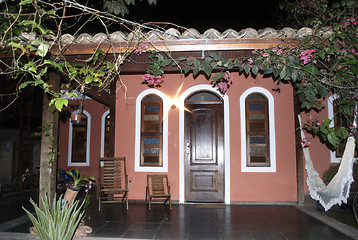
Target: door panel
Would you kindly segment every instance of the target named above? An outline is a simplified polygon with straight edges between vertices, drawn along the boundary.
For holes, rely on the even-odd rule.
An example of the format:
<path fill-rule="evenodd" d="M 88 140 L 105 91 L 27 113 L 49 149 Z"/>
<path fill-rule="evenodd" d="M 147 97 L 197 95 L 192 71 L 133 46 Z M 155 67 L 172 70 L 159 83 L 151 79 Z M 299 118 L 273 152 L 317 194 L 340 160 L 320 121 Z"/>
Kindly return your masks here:
<path fill-rule="evenodd" d="M 203 104 L 201 101 L 201 104 L 187 104 L 185 109 L 188 109 L 185 114 L 185 144 L 186 148 L 185 159 L 185 201 L 210 202 L 224 202 L 224 172 L 223 131 L 223 108 L 222 104 Z"/>

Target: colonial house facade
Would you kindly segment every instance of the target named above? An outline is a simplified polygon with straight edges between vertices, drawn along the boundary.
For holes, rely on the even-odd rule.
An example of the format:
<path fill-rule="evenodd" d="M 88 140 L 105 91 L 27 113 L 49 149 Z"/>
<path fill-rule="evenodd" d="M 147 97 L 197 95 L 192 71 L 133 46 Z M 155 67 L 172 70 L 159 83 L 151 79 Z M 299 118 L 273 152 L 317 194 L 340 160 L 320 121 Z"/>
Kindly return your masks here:
<path fill-rule="evenodd" d="M 145 56 L 133 56 L 130 62 L 124 63 L 120 77 L 111 93 L 115 95 L 115 111 L 93 99 L 83 97 L 83 117 L 80 124 L 72 124 L 69 118 L 60 123 L 60 132 L 58 168 L 66 169 L 77 168 L 85 174 L 98 177 L 99 157 L 108 156 L 109 135 L 114 133 L 114 156 L 122 156 L 126 158 L 127 171 L 130 181 L 129 200 L 145 200 L 146 175 L 151 174 L 168 174 L 171 189 L 172 199 L 180 203 L 199 202 L 219 202 L 228 204 L 243 203 L 297 203 L 305 183 L 302 158 L 297 152 L 300 145 L 296 138 L 297 128 L 293 87 L 289 84 L 282 84 L 278 92 L 274 79 L 270 77 L 247 75 L 234 71 L 230 72 L 233 82 L 225 95 L 213 87 L 204 75 L 183 74 L 180 70 L 167 69 L 160 88 L 151 88 L 141 82 L 146 69 Z M 304 36 L 307 30 L 283 29 L 279 31 L 268 29 L 257 31 L 249 28 L 239 32 L 232 30 L 221 33 L 211 28 L 202 35 L 191 28 L 183 33 L 170 29 L 167 36 L 152 32 L 148 33 L 146 40 L 160 50 L 169 50 L 176 56 L 184 55 L 199 58 L 213 52 L 220 52 L 224 55 L 232 58 L 250 53 L 254 49 L 262 49 L 276 46 L 280 43 Z M 311 154 L 317 170 L 321 175 L 331 164 L 339 161 L 337 153 L 332 153 L 313 138 Z M 81 35 L 72 45 L 68 53 L 78 54 L 78 49 L 91 48 L 98 36 Z M 331 97 L 321 115 L 333 116 L 333 106 Z M 118 47 L 123 40 L 124 33 L 116 33 L 111 36 L 118 41 Z M 115 119 L 115 131 L 110 133 L 110 117 Z M 302 117 L 307 120 L 309 115 Z M 307 186 L 303 191 L 307 193 Z"/>

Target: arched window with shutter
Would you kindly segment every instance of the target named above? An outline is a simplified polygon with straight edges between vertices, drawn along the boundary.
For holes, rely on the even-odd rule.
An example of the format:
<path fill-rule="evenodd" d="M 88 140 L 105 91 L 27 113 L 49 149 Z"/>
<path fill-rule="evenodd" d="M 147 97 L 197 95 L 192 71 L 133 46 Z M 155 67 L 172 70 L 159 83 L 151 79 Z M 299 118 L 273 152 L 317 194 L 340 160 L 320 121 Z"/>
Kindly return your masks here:
<path fill-rule="evenodd" d="M 135 171 L 140 172 L 168 172 L 168 129 L 167 114 L 168 108 L 167 97 L 160 91 L 156 89 L 148 89 L 139 94 L 136 100 L 136 127 L 135 150 Z"/>
<path fill-rule="evenodd" d="M 241 133 L 241 172 L 276 172 L 275 134 L 274 115 L 274 99 L 270 92 L 263 88 L 259 87 L 254 87 L 245 91 L 240 97 Z"/>

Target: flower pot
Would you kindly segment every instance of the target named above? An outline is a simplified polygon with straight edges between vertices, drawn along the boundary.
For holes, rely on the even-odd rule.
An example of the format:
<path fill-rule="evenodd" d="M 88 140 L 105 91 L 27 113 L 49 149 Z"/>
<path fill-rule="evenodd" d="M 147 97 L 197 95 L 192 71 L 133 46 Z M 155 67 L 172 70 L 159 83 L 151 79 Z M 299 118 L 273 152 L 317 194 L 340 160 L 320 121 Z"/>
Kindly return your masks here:
<path fill-rule="evenodd" d="M 79 189 L 77 188 L 71 187 L 73 186 L 68 186 L 67 188 L 63 199 L 66 199 L 69 204 L 71 204 L 76 197 L 79 191 Z"/>
<path fill-rule="evenodd" d="M 81 114 L 76 113 L 72 113 L 74 114 L 71 114 L 71 121 L 73 124 L 77 124 L 80 123 L 81 119 Z"/>

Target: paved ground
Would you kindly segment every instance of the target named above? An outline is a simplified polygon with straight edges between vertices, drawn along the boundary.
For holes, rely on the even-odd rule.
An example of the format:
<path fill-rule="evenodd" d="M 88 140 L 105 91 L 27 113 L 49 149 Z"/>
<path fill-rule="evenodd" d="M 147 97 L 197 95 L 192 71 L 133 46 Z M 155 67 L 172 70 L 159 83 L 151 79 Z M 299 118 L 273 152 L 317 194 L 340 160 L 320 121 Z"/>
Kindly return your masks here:
<path fill-rule="evenodd" d="M 95 197 L 88 209 L 88 215 L 86 219 L 86 225 L 92 227 L 93 231 L 86 239 L 196 239 L 255 239 L 259 240 L 264 239 L 282 240 L 321 239 L 358 239 L 358 231 L 327 217 L 313 207 L 302 207 L 286 205 L 276 206 L 247 205 L 211 206 L 190 204 L 186 205 L 173 205 L 172 211 L 162 205 L 154 206 L 150 212 L 144 204 L 130 204 L 128 211 L 118 204 L 103 205 L 99 213 Z M 0 201 L 1 218 L 0 223 L 0 239 L 36 239 L 27 233 L 31 224 L 21 208 L 22 204 L 30 210 L 28 199 L 31 194 L 27 193 L 23 196 L 3 197 Z M 37 194 L 33 194 L 35 199 Z"/>

